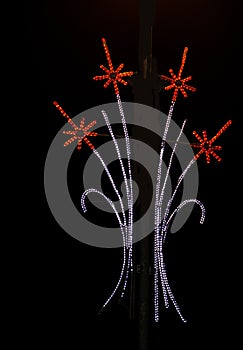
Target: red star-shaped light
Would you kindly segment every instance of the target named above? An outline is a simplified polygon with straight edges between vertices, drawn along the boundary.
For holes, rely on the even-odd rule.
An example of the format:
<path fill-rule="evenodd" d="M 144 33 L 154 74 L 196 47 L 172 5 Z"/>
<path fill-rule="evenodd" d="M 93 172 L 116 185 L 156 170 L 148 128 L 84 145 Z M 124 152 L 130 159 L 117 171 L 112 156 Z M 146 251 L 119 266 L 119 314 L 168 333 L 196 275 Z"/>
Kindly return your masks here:
<path fill-rule="evenodd" d="M 190 76 L 186 78 L 182 79 L 181 78 L 182 73 L 185 63 L 188 49 L 189 48 L 185 47 L 182 58 L 182 63 L 177 77 L 174 73 L 172 68 L 169 71 L 172 77 L 172 78 L 162 75 L 161 74 L 161 78 L 170 82 L 171 84 L 165 87 L 165 90 L 175 89 L 174 92 L 173 96 L 172 101 L 176 101 L 178 94 L 180 90 L 184 97 L 188 97 L 187 96 L 186 90 L 191 90 L 189 91 L 196 92 L 196 88 L 193 87 L 186 84 L 185 83 L 193 78 Z"/>
<path fill-rule="evenodd" d="M 206 157 L 206 162 L 210 164 L 210 155 L 212 155 L 217 161 L 221 161 L 221 159 L 215 152 L 215 150 L 220 150 L 223 148 L 220 146 L 213 146 L 214 141 L 231 125 L 232 121 L 230 119 L 218 132 L 211 140 L 208 140 L 208 138 L 207 134 L 205 130 L 202 132 L 202 137 L 195 131 L 193 131 L 193 134 L 197 139 L 200 143 L 201 144 L 192 144 L 193 147 L 197 148 L 201 148 L 201 150 L 195 155 L 195 159 L 199 159 L 197 158 L 203 153 L 205 153 Z"/>
<path fill-rule="evenodd" d="M 55 100 L 53 103 L 56 107 L 61 113 L 68 121 L 71 126 L 72 126 L 74 130 L 67 131 L 63 131 L 63 133 L 68 135 L 72 135 L 64 144 L 64 146 L 67 146 L 76 140 L 78 140 L 77 147 L 78 150 L 81 150 L 82 145 L 82 141 L 85 141 L 88 146 L 92 149 L 94 149 L 94 147 L 87 137 L 93 137 L 99 135 L 95 132 L 89 132 L 88 130 L 96 124 L 95 120 L 86 126 L 84 126 L 85 117 L 84 119 L 83 117 L 81 121 L 79 127 L 76 125 L 63 109 Z"/>
<path fill-rule="evenodd" d="M 132 76 L 134 72 L 130 71 L 131 72 L 125 72 L 121 73 L 122 68 L 123 70 L 124 65 L 123 63 L 119 65 L 119 66 L 115 71 L 111 60 L 111 59 L 108 47 L 104 38 L 102 38 L 102 41 L 105 52 L 109 67 L 109 69 L 108 69 L 102 65 L 100 65 L 100 68 L 107 74 L 100 76 L 96 76 L 92 79 L 96 80 L 102 80 L 107 79 L 106 83 L 104 84 L 104 88 L 107 88 L 112 82 L 114 87 L 115 93 L 117 96 L 119 93 L 119 91 L 117 82 L 124 84 L 122 85 L 127 85 L 128 83 L 124 80 L 121 78 L 128 76 Z"/>

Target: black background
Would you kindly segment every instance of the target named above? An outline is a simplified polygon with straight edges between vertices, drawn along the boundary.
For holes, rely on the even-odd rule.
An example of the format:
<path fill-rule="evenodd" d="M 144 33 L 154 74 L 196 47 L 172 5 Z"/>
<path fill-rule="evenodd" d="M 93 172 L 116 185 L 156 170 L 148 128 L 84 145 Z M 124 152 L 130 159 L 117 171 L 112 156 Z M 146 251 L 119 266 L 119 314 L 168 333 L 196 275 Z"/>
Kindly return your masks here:
<path fill-rule="evenodd" d="M 102 317 L 96 314 L 112 288 L 121 264 L 121 251 L 117 250 L 94 248 L 77 241 L 62 230 L 51 214 L 44 194 L 43 175 L 45 158 L 53 138 L 66 121 L 55 108 L 52 103 L 55 99 L 71 117 L 94 106 L 114 101 L 113 88 L 103 89 L 102 83 L 92 81 L 93 75 L 101 75 L 100 64 L 107 65 L 100 38 L 105 37 L 115 66 L 125 62 L 125 70 L 138 71 L 139 1 L 107 1 L 50 0 L 25 4 L 26 42 L 31 49 L 31 54 L 28 58 L 31 86 L 30 121 L 40 132 L 40 141 L 35 149 L 36 158 L 40 163 L 40 170 L 36 178 L 36 185 L 40 185 L 39 209 L 35 212 L 37 232 L 30 237 L 31 257 L 27 269 L 29 271 L 26 296 L 30 311 L 31 331 L 37 344 L 52 346 L 57 348 L 65 342 L 68 349 L 94 349 L 98 347 L 107 349 L 130 348 L 134 339 L 134 331 L 125 306 L 113 304 Z M 207 215 L 204 225 L 198 224 L 198 217 L 193 214 L 181 231 L 171 239 L 168 262 L 176 297 L 189 321 L 187 325 L 182 324 L 173 308 L 168 312 L 161 313 L 161 324 L 152 327 L 151 349 L 174 348 L 178 345 L 195 349 L 200 347 L 214 345 L 219 347 L 223 344 L 236 342 L 240 335 L 238 321 L 240 294 L 240 243 L 241 235 L 240 214 L 241 204 L 237 198 L 241 191 L 241 151 L 240 147 L 242 116 L 240 105 L 242 90 L 240 77 L 242 57 L 240 51 L 242 45 L 240 9 L 240 1 L 210 0 L 166 0 L 157 2 L 156 18 L 153 30 L 153 54 L 157 60 L 159 73 L 169 76 L 169 68 L 178 71 L 184 46 L 188 46 L 189 50 L 183 76 L 193 75 L 191 85 L 197 87 L 197 92 L 184 99 L 180 94 L 174 112 L 174 119 L 179 125 L 186 117 L 188 121 L 185 133 L 188 137 L 194 129 L 200 133 L 205 128 L 211 138 L 230 118 L 234 122 L 220 137 L 217 144 L 223 145 L 221 164 L 214 159 L 207 165 L 203 156 L 198 159 L 200 180 L 198 197 L 206 206 Z M 161 110 L 167 114 L 172 91 L 160 93 Z M 122 101 L 133 101 L 132 87 L 120 87 Z"/>

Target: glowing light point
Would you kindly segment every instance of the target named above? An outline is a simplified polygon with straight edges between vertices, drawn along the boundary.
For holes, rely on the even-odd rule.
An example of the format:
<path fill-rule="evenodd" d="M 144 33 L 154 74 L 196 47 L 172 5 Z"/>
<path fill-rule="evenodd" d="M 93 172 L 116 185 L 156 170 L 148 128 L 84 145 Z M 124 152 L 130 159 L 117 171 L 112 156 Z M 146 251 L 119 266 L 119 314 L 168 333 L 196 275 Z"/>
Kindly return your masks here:
<path fill-rule="evenodd" d="M 186 90 L 188 90 L 194 92 L 196 91 L 196 88 L 189 85 L 185 84 L 186 82 L 191 80 L 192 78 L 190 75 L 189 77 L 182 79 L 181 77 L 183 69 L 185 64 L 187 52 L 188 52 L 188 48 L 186 47 L 185 47 L 182 58 L 182 61 L 181 66 L 177 77 L 174 73 L 172 68 L 169 71 L 172 77 L 172 78 L 162 75 L 161 76 L 164 80 L 169 81 L 171 84 L 165 87 L 165 91 L 166 90 L 174 89 L 174 93 L 172 99 L 172 101 L 176 101 L 178 94 L 179 90 L 185 98 L 186 97 L 188 96 Z"/>
<path fill-rule="evenodd" d="M 210 155 L 211 155 L 219 162 L 223 159 L 215 153 L 215 150 L 220 150 L 223 148 L 220 146 L 214 146 L 213 144 L 220 135 L 233 123 L 230 119 L 218 132 L 211 140 L 208 140 L 207 132 L 204 130 L 202 133 L 202 137 L 195 131 L 193 131 L 193 135 L 196 137 L 199 142 L 199 144 L 192 144 L 192 147 L 196 148 L 200 148 L 200 151 L 195 155 L 194 159 L 197 160 L 202 153 L 205 153 L 206 159 L 206 161 L 209 165 L 210 161 Z"/>
<path fill-rule="evenodd" d="M 64 134 L 68 135 L 72 135 L 64 144 L 65 147 L 69 145 L 73 142 L 77 140 L 77 150 L 81 150 L 83 140 L 93 151 L 94 147 L 93 144 L 89 141 L 88 137 L 94 137 L 98 135 L 96 132 L 89 132 L 88 130 L 96 124 L 95 120 L 90 123 L 86 126 L 84 125 L 85 119 L 86 118 L 82 118 L 81 122 L 79 127 L 77 126 L 63 109 L 55 100 L 53 103 L 56 107 L 61 113 L 68 121 L 71 126 L 72 126 L 74 130 L 63 131 Z"/>
<path fill-rule="evenodd" d="M 135 74 L 131 71 L 127 72 L 121 72 L 122 68 L 123 69 L 124 65 L 123 63 L 119 65 L 119 67 L 115 70 L 113 66 L 108 47 L 104 38 L 102 38 L 102 41 L 104 49 L 108 64 L 109 68 L 110 69 L 108 69 L 102 65 L 100 65 L 100 68 L 107 74 L 100 76 L 95 76 L 93 79 L 97 81 L 103 80 L 107 79 L 107 80 L 104 85 L 104 88 L 106 88 L 112 83 L 114 87 L 115 93 L 117 95 L 119 94 L 118 83 L 117 85 L 118 82 L 124 85 L 128 85 L 127 81 L 124 80 L 123 77 L 129 77 Z"/>

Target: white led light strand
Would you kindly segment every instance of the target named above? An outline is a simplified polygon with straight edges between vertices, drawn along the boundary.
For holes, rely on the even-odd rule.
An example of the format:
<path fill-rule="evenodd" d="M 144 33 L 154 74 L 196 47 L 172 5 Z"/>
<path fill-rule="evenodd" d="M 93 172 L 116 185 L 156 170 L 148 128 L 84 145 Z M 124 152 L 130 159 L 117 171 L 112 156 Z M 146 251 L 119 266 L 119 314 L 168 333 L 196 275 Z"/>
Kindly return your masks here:
<path fill-rule="evenodd" d="M 159 266 L 159 252 L 157 249 L 158 245 L 159 233 L 160 218 L 159 209 L 159 193 L 160 189 L 161 181 L 162 166 L 165 143 L 170 124 L 173 113 L 174 106 L 176 101 L 172 101 L 167 118 L 163 136 L 162 138 L 160 152 L 159 163 L 158 167 L 157 178 L 155 198 L 155 218 L 154 241 L 154 307 L 155 321 L 158 322 L 159 320 L 159 292 L 158 288 Z M 166 293 L 165 286 L 162 279 L 162 288 L 165 302 L 167 305 L 167 298 Z"/>
<path fill-rule="evenodd" d="M 168 308 L 169 308 L 168 297 L 169 297 L 173 304 L 182 321 L 185 322 L 187 322 L 185 318 L 183 316 L 180 310 L 180 308 L 172 292 L 168 281 L 165 263 L 164 261 L 164 257 L 162 253 L 163 249 L 163 245 L 165 240 L 166 231 L 160 236 L 159 247 L 158 249 L 160 253 L 160 257 L 159 258 L 161 262 L 160 264 L 161 268 L 160 273 L 163 285 L 165 286 L 166 292 L 166 297 L 168 294 L 168 296 L 165 300 L 165 307 Z"/>
<path fill-rule="evenodd" d="M 184 205 L 193 202 L 200 205 L 202 213 L 200 223 L 203 223 L 205 215 L 205 209 L 201 202 L 195 199 L 189 199 L 182 202 L 173 212 L 167 220 L 171 205 L 181 182 L 196 159 L 193 158 L 178 179 L 176 187 L 170 199 L 167 204 L 163 220 L 162 219 L 162 208 L 165 190 L 168 178 L 172 164 L 175 151 L 183 131 L 186 120 L 183 124 L 172 151 L 165 178 L 163 183 L 161 192 L 160 193 L 163 156 L 166 140 L 174 108 L 175 101 L 172 101 L 169 111 L 162 141 L 158 168 L 156 188 L 155 211 L 154 249 L 154 292 L 154 318 L 157 323 L 159 320 L 159 290 L 158 281 L 160 275 L 160 281 L 162 288 L 165 307 L 168 308 L 169 306 L 168 296 L 173 304 L 182 321 L 186 323 L 186 320 L 181 313 L 180 308 L 175 299 L 168 282 L 165 262 L 164 261 L 163 249 L 168 228 L 168 226 L 172 219 Z M 160 225 L 162 220 L 162 226 Z"/>
<path fill-rule="evenodd" d="M 121 221 L 119 214 L 114 204 L 110 199 L 109 197 L 108 197 L 100 191 L 96 189 L 92 188 L 85 190 L 81 197 L 81 206 L 84 213 L 88 212 L 87 211 L 87 208 L 85 204 L 85 200 L 88 194 L 91 193 L 96 193 L 102 196 L 109 204 L 113 209 L 115 213 L 119 223 L 120 227 L 121 228 L 124 239 L 124 244 L 125 242 L 125 235 L 123 229 L 124 231 L 124 225 Z"/>
<path fill-rule="evenodd" d="M 114 190 L 118 197 L 122 212 L 124 221 L 124 224 L 126 221 L 125 212 L 121 196 L 120 195 L 115 184 L 111 174 L 108 169 L 104 161 L 97 150 L 95 149 L 93 149 L 93 152 L 98 158 L 102 164 L 107 175 L 108 176 Z"/>
<path fill-rule="evenodd" d="M 159 201 L 159 195 L 161 179 L 162 168 L 163 156 L 165 145 L 166 138 L 169 128 L 171 120 L 173 114 L 174 104 L 175 106 L 175 101 L 172 101 L 167 118 L 166 123 L 166 124 L 163 136 L 161 143 L 160 155 L 159 160 L 158 171 L 157 175 L 156 192 L 156 201 L 155 208 L 157 208 Z M 178 138 L 180 138 L 181 134 L 180 132 L 180 134 Z M 157 214 L 157 209 L 156 212 Z"/>
<path fill-rule="evenodd" d="M 159 227 L 161 220 L 161 209 L 163 201 L 164 193 L 166 186 L 172 163 L 175 152 L 177 146 L 185 126 L 186 121 L 185 119 L 182 126 L 179 134 L 175 143 L 171 154 L 169 163 L 166 174 L 161 193 L 160 198 L 161 202 L 161 206 L 158 206 L 158 209 L 156 215 L 157 215 L 157 219 L 158 227 Z M 164 300 L 165 306 L 168 309 L 169 305 L 167 294 L 167 290 L 164 277 L 166 275 L 166 271 L 164 270 L 165 266 L 163 259 L 162 245 L 160 245 L 158 241 L 158 240 L 162 239 L 158 236 L 156 243 L 157 244 L 159 244 L 159 249 L 156 249 L 157 253 L 159 256 L 157 258 L 158 262 L 158 266 L 160 273 L 160 277 L 161 281 Z M 173 108 L 172 107 L 171 110 L 171 114 L 173 110 Z"/>
<path fill-rule="evenodd" d="M 122 235 L 123 243 L 123 262 L 119 278 L 117 283 L 114 289 L 107 300 L 106 301 L 103 305 L 100 311 L 100 314 L 113 297 L 115 294 L 121 283 L 124 274 L 126 262 L 126 246 L 125 241 L 124 224 L 121 222 L 119 214 L 113 202 L 105 195 L 101 192 L 96 189 L 92 189 L 88 189 L 82 194 L 81 199 L 81 206 L 84 212 L 88 211 L 87 210 L 85 203 L 85 199 L 89 193 L 96 193 L 102 196 L 108 203 L 112 208 L 113 209 L 118 220 Z"/>
<path fill-rule="evenodd" d="M 104 161 L 97 150 L 93 148 L 93 153 L 97 156 L 104 168 L 116 194 L 117 194 L 121 208 L 123 217 L 123 223 L 122 223 L 118 212 L 115 207 L 113 202 L 101 192 L 97 190 L 86 190 L 82 196 L 81 199 L 81 205 L 84 212 L 88 211 L 87 210 L 85 205 L 84 204 L 84 199 L 86 195 L 90 192 L 95 192 L 103 196 L 112 207 L 114 210 L 119 222 L 120 227 L 124 228 L 126 233 L 127 229 L 126 220 L 124 208 L 123 204 L 122 199 L 118 191 L 111 174 L 108 169 Z M 107 305 L 114 295 L 117 289 L 121 282 L 124 272 L 126 263 L 126 242 L 127 240 L 123 230 L 122 231 L 123 235 L 124 251 L 124 260 L 122 270 L 120 274 L 120 278 L 116 288 L 114 290 L 111 295 L 103 306 L 103 308 Z M 128 261 L 130 259 L 128 258 L 127 258 Z"/>
<path fill-rule="evenodd" d="M 180 203 L 170 216 L 169 219 L 168 218 L 165 228 L 167 232 L 167 230 L 168 226 L 173 217 L 178 213 L 180 209 L 189 203 L 193 203 L 192 202 L 200 206 L 201 210 L 201 213 L 200 224 L 203 224 L 204 222 L 206 213 L 204 205 L 198 200 L 196 199 L 187 199 Z"/>
<path fill-rule="evenodd" d="M 131 239 L 130 245 L 132 245 L 132 236 L 133 230 L 132 232 L 133 224 L 133 186 L 132 182 L 131 163 L 131 153 L 130 142 L 128 133 L 127 128 L 126 121 L 120 96 L 121 95 L 117 94 L 117 99 L 119 110 L 121 116 L 124 134 L 125 138 L 127 155 L 128 163 L 128 170 L 130 185 L 130 191 L 128 199 L 129 203 L 129 223 Z"/>
<path fill-rule="evenodd" d="M 121 117 L 123 128 L 125 138 L 127 155 L 128 165 L 128 170 L 130 187 L 130 191 L 128 199 L 128 216 L 129 214 L 128 221 L 128 251 L 129 249 L 128 256 L 128 261 L 126 273 L 124 286 L 122 296 L 123 297 L 126 288 L 129 275 L 130 271 L 131 273 L 133 269 L 132 255 L 133 235 L 133 188 L 132 179 L 131 164 L 130 160 L 131 154 L 130 142 L 128 133 L 127 128 L 126 121 L 120 96 L 119 94 L 116 94 L 119 110 Z"/>
<path fill-rule="evenodd" d="M 116 139 L 113 132 L 109 119 L 105 111 L 102 111 L 103 116 L 109 131 L 113 141 L 117 154 L 120 164 L 124 180 L 125 184 L 126 192 L 128 200 L 129 198 L 129 190 L 126 173 L 125 171 L 123 162 L 121 156 L 119 147 Z M 126 228 L 126 246 L 128 247 L 127 227 L 127 224 L 125 220 L 124 225 Z"/>
<path fill-rule="evenodd" d="M 187 172 L 194 163 L 196 161 L 194 157 L 189 163 L 182 173 L 179 177 L 177 183 L 177 184 L 171 198 L 168 202 L 165 213 L 163 222 L 164 221 L 166 221 L 167 216 L 168 216 L 171 205 L 177 192 L 181 182 L 184 178 Z M 162 199 L 160 196 L 159 207 L 163 206 L 162 205 Z M 163 226 L 162 224 L 162 228 L 163 230 Z"/>
<path fill-rule="evenodd" d="M 200 224 L 203 224 L 205 217 L 205 209 L 203 205 L 199 200 L 195 199 L 187 199 L 182 202 L 173 212 L 170 216 L 165 225 L 162 233 L 160 237 L 160 248 L 159 246 L 161 264 L 162 268 L 161 269 L 161 273 L 163 281 L 163 283 L 166 287 L 166 290 L 176 310 L 180 317 L 183 322 L 187 322 L 185 318 L 183 316 L 180 310 L 180 308 L 172 292 L 168 282 L 165 264 L 164 265 L 164 260 L 162 252 L 163 248 L 163 245 L 165 241 L 166 233 L 167 233 L 169 224 L 173 217 L 177 214 L 179 210 L 187 204 L 192 202 L 200 206 L 201 210 L 202 214 L 201 212 Z"/>
<path fill-rule="evenodd" d="M 166 176 L 164 181 L 162 190 L 161 191 L 159 203 L 159 207 L 161 207 L 163 203 L 164 193 L 168 178 L 170 170 L 172 165 L 173 159 L 176 149 L 177 146 L 184 129 L 186 121 L 185 119 L 184 121 L 181 128 L 180 132 L 177 139 L 175 143 L 170 157 L 169 164 L 167 169 Z"/>
<path fill-rule="evenodd" d="M 170 216 L 168 220 L 167 219 L 170 209 L 171 205 L 179 187 L 181 182 L 184 178 L 187 172 L 195 161 L 194 157 L 189 163 L 182 173 L 179 177 L 176 187 L 171 198 L 168 202 L 163 220 L 162 225 L 160 238 L 159 243 L 159 247 L 156 248 L 160 253 L 159 259 L 161 260 L 160 268 L 160 272 L 162 276 L 163 283 L 166 287 L 167 292 L 174 306 L 182 321 L 186 323 L 186 319 L 182 315 L 179 307 L 172 292 L 168 282 L 167 276 L 166 269 L 163 259 L 163 246 L 168 228 L 169 223 L 178 211 L 185 205 L 193 202 L 199 205 L 201 209 L 202 213 L 200 223 L 204 223 L 205 213 L 205 209 L 202 203 L 196 199 L 188 199 L 182 202 L 173 212 Z M 162 204 L 163 197 L 160 197 L 159 207 L 161 208 Z"/>

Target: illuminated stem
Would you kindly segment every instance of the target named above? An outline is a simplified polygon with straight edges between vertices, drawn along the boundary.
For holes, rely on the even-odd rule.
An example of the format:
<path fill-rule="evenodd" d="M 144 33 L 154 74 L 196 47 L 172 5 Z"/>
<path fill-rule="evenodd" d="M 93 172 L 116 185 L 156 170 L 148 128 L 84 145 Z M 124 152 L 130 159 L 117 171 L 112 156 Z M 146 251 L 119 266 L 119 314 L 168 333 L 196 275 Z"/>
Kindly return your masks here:
<path fill-rule="evenodd" d="M 122 235 L 123 243 L 123 262 L 119 278 L 117 283 L 113 291 L 112 292 L 109 297 L 103 305 L 99 313 L 103 312 L 102 311 L 110 301 L 112 299 L 121 283 L 124 274 L 126 262 L 126 246 L 125 241 L 124 226 L 125 225 L 121 222 L 119 214 L 115 207 L 114 203 L 106 196 L 101 192 L 95 189 L 87 189 L 83 194 L 81 198 L 81 205 L 84 212 L 88 211 L 85 205 L 85 200 L 86 196 L 90 193 L 96 193 L 102 196 L 108 203 L 112 208 L 113 209 L 118 220 Z"/>
<path fill-rule="evenodd" d="M 159 306 L 158 290 L 159 268 L 159 252 L 156 250 L 159 246 L 159 227 L 160 223 L 159 204 L 159 193 L 160 189 L 161 181 L 162 166 L 165 143 L 170 124 L 173 113 L 174 106 L 176 101 L 172 101 L 167 118 L 163 136 L 162 138 L 161 145 L 159 160 L 158 170 L 157 175 L 156 192 L 155 205 L 155 227 L 154 232 L 155 230 L 154 239 L 154 305 L 155 321 L 158 322 L 159 320 Z M 166 296 L 165 287 L 162 280 L 162 286 L 164 298 L 166 303 Z"/>
<path fill-rule="evenodd" d="M 103 166 L 106 173 L 111 183 L 114 190 L 118 197 L 122 212 L 123 216 L 124 224 L 126 223 L 126 220 L 124 208 L 121 196 L 120 195 L 115 184 L 110 172 L 109 171 L 104 161 L 97 150 L 94 147 L 93 152 L 98 158 Z"/>
<path fill-rule="evenodd" d="M 180 203 L 177 207 L 172 213 L 167 221 L 165 229 L 166 229 L 167 232 L 168 226 L 169 224 L 172 219 L 179 211 L 179 210 L 187 204 L 190 203 L 194 203 L 200 206 L 202 214 L 201 213 L 200 224 L 204 224 L 203 223 L 205 219 L 205 213 L 206 213 L 204 205 L 198 200 L 196 199 L 187 199 Z"/>
<path fill-rule="evenodd" d="M 122 231 L 122 235 L 125 241 L 125 236 L 123 231 L 124 227 L 124 225 L 121 221 L 119 214 L 114 204 L 110 199 L 110 198 L 105 195 L 100 191 L 96 189 L 91 188 L 86 190 L 85 190 L 81 197 L 81 206 L 83 210 L 84 213 L 87 212 L 87 208 L 85 204 L 85 200 L 88 194 L 91 193 L 96 193 L 100 195 L 107 201 L 114 211 L 118 221 L 121 229 Z"/>
<path fill-rule="evenodd" d="M 182 180 L 193 163 L 194 163 L 195 159 L 193 158 L 191 162 L 188 165 L 179 178 L 177 185 L 174 191 L 172 196 L 167 205 L 166 209 L 162 223 L 161 234 L 158 234 L 158 238 L 159 242 L 158 249 L 159 253 L 158 260 L 159 262 L 162 261 L 162 264 L 159 264 L 159 268 L 160 274 L 162 277 L 162 282 L 163 280 L 162 286 L 167 288 L 165 293 L 164 291 L 165 296 L 167 291 L 169 295 L 179 314 L 180 314 L 178 307 L 170 289 L 168 286 L 169 286 L 166 273 L 163 255 L 163 243 L 164 245 L 167 230 L 166 219 L 169 213 L 170 207 L 175 195 Z M 158 206 L 158 219 L 160 223 L 161 221 L 161 210 L 163 197 L 161 197 Z M 167 304 L 167 300 L 165 298 L 165 304 Z"/>
<path fill-rule="evenodd" d="M 174 145 L 170 158 L 169 164 L 167 169 L 166 176 L 164 181 L 162 190 L 160 195 L 159 202 L 159 206 L 161 207 L 163 203 L 164 193 L 168 178 L 172 163 L 173 159 L 176 149 L 177 146 L 183 131 L 186 121 L 186 120 L 184 121 L 179 134 L 177 139 Z"/>
<path fill-rule="evenodd" d="M 180 209 L 189 203 L 194 203 L 200 206 L 202 214 L 201 213 L 200 224 L 203 224 L 205 217 L 205 209 L 202 203 L 196 199 L 187 199 L 182 202 L 173 212 L 168 219 L 160 237 L 159 248 L 160 258 L 159 256 L 161 270 L 160 271 L 162 279 L 161 284 L 162 282 L 166 289 L 166 292 L 170 298 L 176 310 L 180 317 L 183 322 L 186 322 L 186 320 L 181 313 L 180 308 L 173 294 L 169 285 L 166 271 L 166 267 L 164 262 L 163 251 L 163 244 L 164 244 L 169 225 L 170 222 L 174 216 L 178 213 Z"/>
<path fill-rule="evenodd" d="M 102 111 L 102 113 L 109 131 L 113 141 L 117 154 L 120 164 L 124 180 L 126 189 L 127 198 L 129 198 L 129 190 L 126 173 L 125 171 L 123 162 L 121 156 L 119 147 L 116 139 L 113 132 L 109 119 L 105 111 Z M 126 246 L 128 246 L 128 238 L 126 234 Z M 127 226 L 126 221 L 125 222 L 126 229 L 127 231 Z"/>
<path fill-rule="evenodd" d="M 164 262 L 165 261 L 162 261 L 163 267 L 163 279 L 168 295 L 174 306 L 182 321 L 185 323 L 187 322 L 185 318 L 184 318 L 182 314 L 179 306 L 171 290 L 167 277 L 166 268 Z"/>
<path fill-rule="evenodd" d="M 205 216 L 205 211 L 204 207 L 201 202 L 195 199 L 188 199 L 182 202 L 173 212 L 170 216 L 168 220 L 167 219 L 170 209 L 172 203 L 181 182 L 185 176 L 187 172 L 195 161 L 195 158 L 193 158 L 185 169 L 180 176 L 178 180 L 177 185 L 174 191 L 172 196 L 167 205 L 165 214 L 163 220 L 160 238 L 159 239 L 159 245 L 158 249 L 160 256 L 157 258 L 161 261 L 160 268 L 160 274 L 161 272 L 163 286 L 165 286 L 168 294 L 176 310 L 183 322 L 187 322 L 182 315 L 179 307 L 175 299 L 168 282 L 166 270 L 164 262 L 163 253 L 163 245 L 165 241 L 166 235 L 168 228 L 168 226 L 171 220 L 180 209 L 185 205 L 189 203 L 193 202 L 201 206 L 202 214 L 200 221 L 200 223 L 203 223 Z M 161 209 L 162 202 L 160 202 L 159 205 Z"/>
<path fill-rule="evenodd" d="M 128 171 L 130 187 L 130 191 L 128 197 L 128 211 L 129 215 L 128 222 L 128 261 L 126 274 L 123 292 L 125 291 L 129 274 L 129 272 L 133 270 L 132 254 L 133 236 L 133 186 L 132 182 L 131 161 L 131 153 L 130 142 L 128 133 L 127 128 L 126 121 L 122 104 L 119 94 L 116 94 L 119 110 L 121 117 L 123 128 L 123 130 L 125 138 L 127 155 L 128 165 Z M 124 292 L 122 295 L 123 296 Z"/>
<path fill-rule="evenodd" d="M 171 198 L 168 202 L 165 213 L 162 226 L 162 231 L 165 225 L 166 219 L 169 213 L 171 205 L 177 192 L 180 185 L 180 184 L 184 178 L 187 172 L 190 168 L 195 162 L 196 161 L 194 157 L 189 163 L 182 173 L 179 177 L 177 183 L 177 184 Z M 163 205 L 162 204 L 161 200 L 159 203 L 159 206 Z"/>
<path fill-rule="evenodd" d="M 154 261 L 155 273 L 154 277 L 155 295 L 154 301 L 155 313 L 155 321 L 159 322 L 158 283 L 159 275 L 162 287 L 165 306 L 167 309 L 169 306 L 168 296 L 173 304 L 182 321 L 186 322 L 185 318 L 182 315 L 179 307 L 169 285 L 167 275 L 164 259 L 163 248 L 169 223 L 179 210 L 187 203 L 194 202 L 200 205 L 202 210 L 202 216 L 200 222 L 204 220 L 205 212 L 204 208 L 200 202 L 195 199 L 186 200 L 178 206 L 167 220 L 171 205 L 176 194 L 180 184 L 190 167 L 195 161 L 195 157 L 191 160 L 186 168 L 179 177 L 176 187 L 167 205 L 161 229 L 160 224 L 162 220 L 162 208 L 165 190 L 168 178 L 176 148 L 183 131 L 186 120 L 183 124 L 172 151 L 164 182 L 162 188 L 161 193 L 160 191 L 162 162 L 166 138 L 171 119 L 173 112 L 175 101 L 172 101 L 169 112 L 163 137 L 161 145 L 160 159 L 158 169 L 156 189 L 155 218 L 154 257 Z"/>
<path fill-rule="evenodd" d="M 161 236 L 160 235 L 159 241 L 159 245 L 158 249 L 160 257 L 159 255 L 158 259 L 160 260 L 161 272 L 161 282 L 164 288 L 163 287 L 163 292 L 166 309 L 167 308 L 169 307 L 168 297 L 169 297 L 181 319 L 184 323 L 188 321 L 184 318 L 180 310 L 180 308 L 176 301 L 176 300 L 171 290 L 167 277 L 166 267 L 164 262 L 163 249 L 163 243 L 165 239 L 166 234 L 165 230 Z M 157 313 L 157 317 L 155 320 L 159 321 L 159 316 Z"/>
<path fill-rule="evenodd" d="M 164 193 L 166 186 L 168 178 L 172 163 L 176 148 L 182 134 L 186 121 L 184 121 L 181 129 L 173 148 L 170 158 L 169 164 L 167 169 L 166 176 L 164 181 L 162 190 L 160 196 L 159 203 L 161 203 L 162 204 L 157 207 L 158 208 L 157 217 L 157 228 L 161 221 L 161 209 L 163 201 Z M 168 302 L 166 286 L 164 279 L 165 274 L 166 276 L 166 271 L 164 271 L 164 267 L 165 265 L 163 261 L 163 256 L 162 247 L 161 245 L 161 249 L 157 249 L 159 256 L 155 259 L 158 261 L 157 265 L 160 272 L 163 295 L 166 308 L 167 307 L 169 307 Z M 159 237 L 158 235 L 156 243 L 158 247 L 161 244 L 158 244 Z M 157 234 L 159 234 L 158 231 Z"/>

